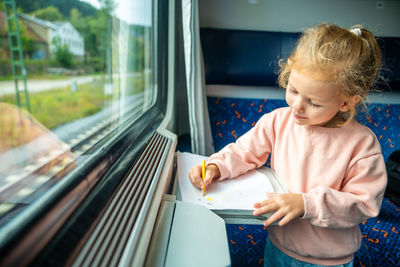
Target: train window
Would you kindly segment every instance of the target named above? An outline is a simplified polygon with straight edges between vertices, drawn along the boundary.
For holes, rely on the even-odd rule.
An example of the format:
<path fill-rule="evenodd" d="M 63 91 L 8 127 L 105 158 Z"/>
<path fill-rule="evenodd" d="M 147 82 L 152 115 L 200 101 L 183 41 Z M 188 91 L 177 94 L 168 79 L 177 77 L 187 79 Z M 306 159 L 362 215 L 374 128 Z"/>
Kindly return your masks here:
<path fill-rule="evenodd" d="M 18 221 L 18 217 L 25 212 L 29 206 L 36 205 L 51 195 L 53 188 L 60 184 L 65 184 L 75 177 L 74 173 L 100 152 L 105 150 L 122 130 L 122 126 L 133 123 L 140 118 L 155 105 L 159 96 L 157 85 L 157 56 L 155 26 L 153 20 L 154 4 L 150 1 L 126 1 L 122 0 L 106 1 L 44 1 L 8 1 L 0 9 L 0 40 L 2 44 L 0 51 L 0 68 L 3 77 L 0 81 L 0 230 L 9 224 Z M 2 237 L 9 233 L 2 231 Z"/>

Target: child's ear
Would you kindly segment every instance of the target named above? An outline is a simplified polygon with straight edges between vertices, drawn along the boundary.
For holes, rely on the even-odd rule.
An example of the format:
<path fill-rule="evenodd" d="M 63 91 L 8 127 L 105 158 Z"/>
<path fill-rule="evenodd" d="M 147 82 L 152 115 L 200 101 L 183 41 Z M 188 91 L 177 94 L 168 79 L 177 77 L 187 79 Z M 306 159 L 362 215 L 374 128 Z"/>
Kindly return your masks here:
<path fill-rule="evenodd" d="M 346 99 L 344 101 L 341 107 L 340 106 L 340 111 L 345 112 L 349 111 L 352 107 L 356 106 L 356 104 L 360 101 L 360 97 L 358 95 L 354 95 L 350 97 L 349 97 Z"/>

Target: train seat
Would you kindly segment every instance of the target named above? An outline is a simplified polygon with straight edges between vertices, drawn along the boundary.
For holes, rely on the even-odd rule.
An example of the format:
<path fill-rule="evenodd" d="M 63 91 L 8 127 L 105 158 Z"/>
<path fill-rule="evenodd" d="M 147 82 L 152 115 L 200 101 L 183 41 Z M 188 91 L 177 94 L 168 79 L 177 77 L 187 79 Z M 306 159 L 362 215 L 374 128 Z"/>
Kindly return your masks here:
<path fill-rule="evenodd" d="M 213 139 L 216 151 L 235 140 L 251 128 L 261 115 L 278 107 L 285 106 L 284 93 L 277 85 L 277 78 L 278 62 L 280 58 L 288 58 L 300 34 L 295 33 L 269 32 L 202 28 L 201 33 L 201 38 L 204 60 L 209 113 Z M 371 128 L 380 141 L 385 160 L 396 149 L 400 149 L 400 82 L 400 53 L 398 49 L 400 42 L 400 38 L 379 38 L 378 41 L 381 46 L 383 54 L 384 69 L 382 73 L 388 82 L 382 82 L 378 84 L 384 93 L 375 94 L 367 105 L 368 110 L 360 109 L 357 117 L 358 121 Z M 378 217 L 369 219 L 360 224 L 363 237 L 361 248 L 355 255 L 354 266 L 392 266 L 397 264 L 397 252 L 400 248 L 400 238 L 398 234 L 400 227 L 400 215 L 398 207 L 385 198 L 383 202 L 381 211 Z M 231 256 L 232 266 L 262 266 L 265 239 L 268 233 L 261 225 L 228 225 L 226 227 Z"/>

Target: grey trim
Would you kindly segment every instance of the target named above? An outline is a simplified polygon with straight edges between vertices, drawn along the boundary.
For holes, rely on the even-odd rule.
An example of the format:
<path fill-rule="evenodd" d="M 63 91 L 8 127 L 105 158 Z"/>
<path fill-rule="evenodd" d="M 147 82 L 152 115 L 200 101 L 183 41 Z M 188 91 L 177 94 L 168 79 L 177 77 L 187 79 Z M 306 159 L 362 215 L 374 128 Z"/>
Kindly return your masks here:
<path fill-rule="evenodd" d="M 248 86 L 226 85 L 207 85 L 206 88 L 207 92 L 207 96 L 218 97 L 245 98 L 266 99 L 264 98 L 273 99 L 278 99 L 285 100 L 285 90 L 277 87 L 257 86 Z M 366 103 L 398 104 L 400 104 L 400 92 L 385 92 L 372 92 L 368 95 Z"/>

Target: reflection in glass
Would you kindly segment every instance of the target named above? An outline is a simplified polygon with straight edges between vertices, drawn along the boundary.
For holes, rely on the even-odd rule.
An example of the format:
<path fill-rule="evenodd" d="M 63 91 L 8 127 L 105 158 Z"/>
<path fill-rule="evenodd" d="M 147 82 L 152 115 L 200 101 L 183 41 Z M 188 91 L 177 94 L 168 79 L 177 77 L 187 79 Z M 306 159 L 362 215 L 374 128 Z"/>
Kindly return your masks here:
<path fill-rule="evenodd" d="M 27 85 L 30 102 L 30 113 L 17 105 L 16 96 L 12 74 L 8 74 L 9 80 L 0 80 L 0 227 L 8 222 L 28 205 L 41 197 L 45 197 L 53 185 L 62 179 L 67 179 L 71 170 L 84 164 L 88 158 L 105 144 L 108 136 L 115 128 L 128 121 L 133 121 L 153 105 L 156 98 L 154 52 L 154 42 L 152 16 L 152 1 L 119 1 L 102 0 L 99 8 L 72 9 L 67 12 L 57 9 L 57 3 L 50 7 L 59 11 L 54 18 L 41 11 L 47 6 L 35 10 L 28 2 L 20 1 L 21 14 L 19 18 L 24 51 Z M 6 48 L 0 50 L 0 64 L 12 64 L 9 52 Z M 75 53 L 73 47 L 84 47 L 84 53 Z M 54 36 L 51 40 L 44 36 Z"/>
<path fill-rule="evenodd" d="M 53 183 L 61 176 L 68 172 L 67 166 L 72 166 L 74 161 L 74 157 L 68 145 L 59 140 L 57 136 L 46 128 L 28 113 L 24 110 L 12 105 L 4 103 L 0 103 L 0 197 L 1 201 L 0 206 L 0 216 L 12 210 L 17 210 L 33 201 L 32 195 L 38 195 L 39 191 L 44 185 Z"/>

